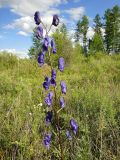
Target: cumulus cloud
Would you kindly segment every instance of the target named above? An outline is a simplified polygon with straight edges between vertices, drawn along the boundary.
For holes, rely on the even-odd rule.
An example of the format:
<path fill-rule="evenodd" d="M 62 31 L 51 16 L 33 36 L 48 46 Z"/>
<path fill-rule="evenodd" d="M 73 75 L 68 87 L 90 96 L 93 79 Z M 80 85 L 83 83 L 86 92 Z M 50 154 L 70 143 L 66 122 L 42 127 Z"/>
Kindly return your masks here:
<path fill-rule="evenodd" d="M 81 18 L 84 14 L 85 12 L 85 8 L 81 6 L 80 7 L 74 8 L 68 9 L 70 10 L 65 10 L 65 13 L 69 14 L 72 20 L 77 20 Z"/>
<path fill-rule="evenodd" d="M 39 10 L 41 14 L 42 19 L 45 24 L 47 28 L 51 25 L 52 21 L 52 16 L 55 14 L 60 14 L 60 10 L 58 9 L 57 8 L 58 5 L 62 3 L 67 3 L 67 0 L 44 0 L 46 1 L 40 0 L 21 0 L 22 1 L 16 0 L 6 0 L 4 1 L 0 1 L 0 6 L 3 7 L 9 7 L 11 11 L 15 13 L 21 17 L 15 20 L 9 24 L 5 26 L 5 28 L 10 29 L 17 29 L 18 31 L 17 35 L 18 34 L 25 36 L 29 35 L 28 34 L 33 32 L 33 29 L 35 26 L 33 18 L 34 12 L 37 10 Z M 55 30 L 54 26 L 52 30 L 52 31 Z"/>
<path fill-rule="evenodd" d="M 7 25 L 6 27 L 5 25 L 5 28 L 10 29 L 15 29 L 15 28 L 19 30 L 21 30 L 17 33 L 25 36 L 27 36 L 29 32 L 30 34 L 35 26 L 34 21 L 33 23 L 33 18 L 29 16 L 25 16 L 27 17 L 22 17 L 13 21 L 12 23 Z"/>
<path fill-rule="evenodd" d="M 57 7 L 59 4 L 63 3 L 67 3 L 67 0 L 43 0 L 45 1 L 41 0 L 20 0 L 22 1 L 16 0 L 3 0 L 1 1 L 0 2 L 0 6 L 3 7 L 10 7 L 12 12 L 13 12 L 21 16 L 32 16 L 36 10 L 38 10 L 42 13 L 44 13 L 51 8 Z"/>

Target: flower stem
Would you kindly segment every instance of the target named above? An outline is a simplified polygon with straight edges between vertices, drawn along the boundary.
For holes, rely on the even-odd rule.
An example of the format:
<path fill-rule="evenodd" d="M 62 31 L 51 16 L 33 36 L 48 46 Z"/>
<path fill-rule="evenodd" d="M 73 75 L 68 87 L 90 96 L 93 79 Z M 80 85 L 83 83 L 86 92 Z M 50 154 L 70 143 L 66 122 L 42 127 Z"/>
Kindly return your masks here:
<path fill-rule="evenodd" d="M 56 129 L 58 133 L 58 138 L 60 149 L 61 157 L 60 155 L 61 160 L 63 160 L 63 149 L 61 135 L 60 127 L 59 120 L 59 114 L 58 114 L 56 109 L 55 108 L 54 106 L 53 109 L 55 115 L 56 125 Z M 51 70 L 51 73 L 53 68 L 51 58 L 50 56 L 51 54 L 49 49 L 48 52 L 50 64 Z M 54 89 L 55 101 L 55 106 L 57 106 L 57 99 L 56 88 L 54 85 Z"/>

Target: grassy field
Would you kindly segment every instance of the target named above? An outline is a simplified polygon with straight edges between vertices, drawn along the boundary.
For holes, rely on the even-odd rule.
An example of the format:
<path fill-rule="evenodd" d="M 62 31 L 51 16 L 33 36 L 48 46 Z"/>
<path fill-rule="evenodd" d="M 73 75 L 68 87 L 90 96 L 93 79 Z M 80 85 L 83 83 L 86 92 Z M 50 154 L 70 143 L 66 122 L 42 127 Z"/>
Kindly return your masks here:
<path fill-rule="evenodd" d="M 67 95 L 65 96 L 66 106 L 61 118 L 67 127 L 69 124 L 69 119 L 73 117 L 76 119 L 79 125 L 79 132 L 75 141 L 74 142 L 74 149 L 65 156 L 65 160 L 70 160 L 69 155 L 70 154 L 72 160 L 120 160 L 120 55 L 115 55 L 111 56 L 99 53 L 93 56 L 86 57 L 74 51 L 70 61 L 70 64 L 66 66 L 64 73 L 58 73 L 57 77 L 57 81 L 59 85 L 59 80 L 65 80 L 68 88 Z M 43 98 L 45 93 L 42 88 L 42 85 L 45 75 L 50 75 L 50 68 L 46 65 L 42 68 L 40 68 L 35 60 L 23 59 L 19 59 L 13 55 L 0 53 L 0 58 L 0 160 L 49 160 L 46 158 L 46 151 L 43 145 L 43 136 L 45 128 L 44 122 L 45 112 Z M 58 85 L 58 91 L 60 89 Z"/>

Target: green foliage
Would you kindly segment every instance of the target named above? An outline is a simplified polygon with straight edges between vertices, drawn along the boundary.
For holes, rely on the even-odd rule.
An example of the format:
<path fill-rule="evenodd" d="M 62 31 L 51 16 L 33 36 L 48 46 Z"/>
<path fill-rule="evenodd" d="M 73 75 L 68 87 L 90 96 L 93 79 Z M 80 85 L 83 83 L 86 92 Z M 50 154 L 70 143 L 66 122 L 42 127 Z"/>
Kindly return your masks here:
<path fill-rule="evenodd" d="M 79 41 L 81 36 L 83 36 L 83 45 L 85 56 L 87 53 L 87 33 L 89 26 L 89 22 L 88 17 L 84 15 L 84 17 L 83 15 L 81 22 L 80 19 L 77 23 L 75 35 L 75 41 L 78 42 Z"/>
<path fill-rule="evenodd" d="M 53 62 L 55 66 L 57 66 L 58 58 L 58 57 L 62 57 L 63 56 L 65 60 L 67 66 L 68 65 L 69 65 L 71 58 L 73 50 L 72 43 L 70 39 L 67 35 L 67 30 L 65 25 L 63 24 L 60 28 L 55 31 L 52 36 L 54 38 L 56 45 L 57 50 L 57 54 L 54 58 L 53 61 L 55 62 Z"/>
<path fill-rule="evenodd" d="M 40 39 L 38 40 L 35 35 L 35 31 L 36 27 L 33 32 L 32 39 L 33 43 L 29 50 L 28 55 L 29 57 L 33 59 L 37 59 L 39 52 L 41 52 L 42 48 L 42 39 Z"/>
<path fill-rule="evenodd" d="M 58 73 L 57 76 L 57 81 L 64 79 L 68 85 L 67 97 L 65 97 L 67 114 L 63 114 L 61 118 L 62 122 L 65 126 L 69 126 L 69 119 L 72 117 L 76 119 L 79 125 L 79 132 L 77 135 L 77 141 L 75 140 L 71 142 L 66 141 L 68 150 L 64 160 L 72 159 L 73 160 L 84 160 L 95 159 L 116 160 L 120 159 L 120 146 L 119 141 L 120 137 L 119 133 L 120 123 L 120 82 L 120 55 L 116 55 L 110 56 L 100 53 L 87 57 L 87 58 L 82 55 L 79 50 L 80 46 L 77 46 L 74 50 L 72 55 L 69 67 L 65 68 L 64 74 Z M 45 77 L 49 72 L 50 68 L 45 64 L 44 69 L 39 67 L 36 61 L 31 59 L 20 59 L 12 55 L 2 53 L 4 54 L 0 54 L 0 118 L 0 159 L 10 160 L 11 159 L 20 159 L 29 160 L 33 159 L 38 160 L 48 160 L 46 151 L 43 145 L 43 131 L 45 130 L 44 125 L 44 120 L 45 114 L 44 112 L 43 92 L 41 85 Z M 39 106 L 41 102 L 43 106 Z"/>
<path fill-rule="evenodd" d="M 103 42 L 100 35 L 101 34 L 95 33 L 93 38 L 89 44 L 89 50 L 90 54 L 94 54 L 101 51 L 105 51 L 104 50 Z"/>
<path fill-rule="evenodd" d="M 120 7 L 116 5 L 117 6 L 115 6 L 111 9 L 107 9 L 105 12 L 104 18 L 105 20 L 105 40 L 107 52 L 113 51 L 112 52 L 116 53 L 120 51 L 120 28 L 119 30 L 120 26 Z"/>

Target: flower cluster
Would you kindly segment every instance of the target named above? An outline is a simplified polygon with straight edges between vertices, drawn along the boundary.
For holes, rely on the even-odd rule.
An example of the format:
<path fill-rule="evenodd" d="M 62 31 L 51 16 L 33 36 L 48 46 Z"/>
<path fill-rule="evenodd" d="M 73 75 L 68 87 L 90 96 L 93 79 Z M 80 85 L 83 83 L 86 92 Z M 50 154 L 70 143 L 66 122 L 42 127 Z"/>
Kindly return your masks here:
<path fill-rule="evenodd" d="M 52 53 L 55 54 L 57 53 L 56 45 L 54 39 L 49 37 L 48 34 L 50 30 L 50 28 L 48 32 L 46 29 L 46 34 L 44 38 L 43 35 L 43 28 L 39 25 L 41 24 L 44 26 L 41 19 L 40 14 L 37 10 L 34 15 L 34 19 L 37 26 L 36 28 L 35 35 L 37 39 L 43 39 L 42 44 L 42 50 L 38 55 L 38 62 L 40 67 L 42 67 L 44 65 L 45 61 L 44 62 L 45 56 L 46 55 L 48 51 L 49 56 L 49 58 Z M 59 127 L 59 123 L 57 122 L 56 121 L 59 121 L 59 117 L 58 117 L 56 108 L 54 107 L 53 98 L 55 98 L 56 94 L 55 90 L 57 83 L 56 84 L 56 79 L 57 75 L 56 74 L 56 70 L 52 67 L 52 63 L 51 66 L 51 77 L 45 77 L 43 84 L 43 87 L 47 92 L 50 88 L 50 86 L 54 88 L 52 92 L 52 90 L 48 92 L 47 96 L 44 101 L 47 106 L 48 106 L 49 110 L 49 111 L 46 112 L 46 119 L 45 117 L 46 124 L 50 124 L 52 122 L 53 118 L 53 116 L 57 117 L 57 120 L 54 118 L 56 120 L 55 122 L 58 129 Z M 67 92 L 67 87 L 65 82 L 63 81 L 61 81 L 59 85 L 60 85 L 61 89 L 61 95 L 59 98 L 59 103 L 60 109 L 63 109 L 65 106 L 64 94 L 65 96 Z M 44 136 L 44 145 L 49 149 L 50 144 L 52 136 L 52 134 L 50 133 L 46 133 Z M 73 132 L 75 136 L 78 130 L 78 126 L 77 122 L 73 119 L 71 119 L 70 122 L 70 128 Z M 58 70 L 63 73 L 65 64 L 63 56 L 58 59 Z M 51 26 L 58 26 L 59 22 L 59 18 L 58 15 L 54 15 L 53 18 Z M 67 131 L 66 134 L 69 140 L 72 140 L 72 136 L 70 135 L 70 131 Z M 52 49 L 49 49 L 50 48 Z"/>

